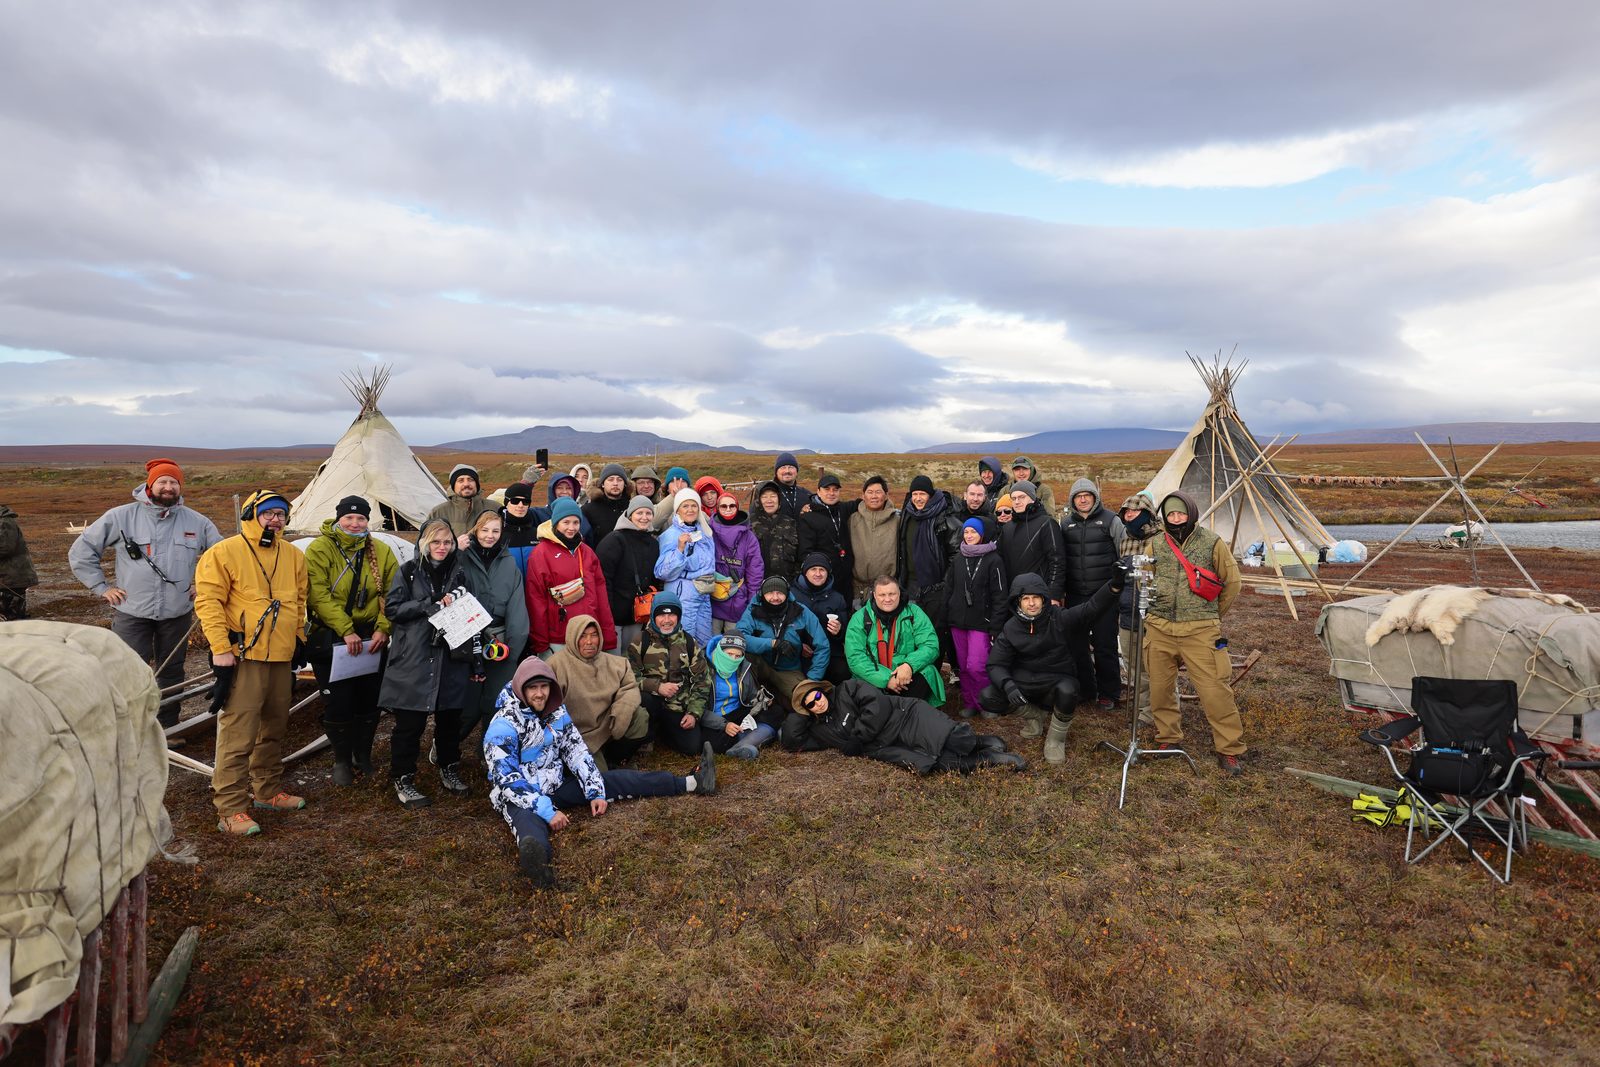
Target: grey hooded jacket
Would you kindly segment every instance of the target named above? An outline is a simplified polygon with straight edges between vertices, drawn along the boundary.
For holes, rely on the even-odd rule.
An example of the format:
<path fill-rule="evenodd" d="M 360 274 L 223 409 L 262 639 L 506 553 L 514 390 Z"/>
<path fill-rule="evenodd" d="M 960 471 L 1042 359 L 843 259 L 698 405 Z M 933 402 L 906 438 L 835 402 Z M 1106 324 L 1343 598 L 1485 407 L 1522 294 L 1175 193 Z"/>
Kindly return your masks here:
<path fill-rule="evenodd" d="M 127 592 L 127 598 L 114 609 L 132 617 L 146 619 L 172 619 L 184 616 L 192 609 L 195 571 L 199 556 L 222 538 L 212 521 L 179 501 L 168 509 L 150 502 L 146 485 L 141 484 L 132 492 L 133 502 L 111 509 L 89 526 L 73 543 L 67 556 L 75 577 L 94 594 L 101 595 L 113 584 L 106 580 L 101 561 L 107 549 L 113 550 L 115 585 Z M 133 558 L 125 548 L 129 540 L 138 549 L 139 559 Z"/>

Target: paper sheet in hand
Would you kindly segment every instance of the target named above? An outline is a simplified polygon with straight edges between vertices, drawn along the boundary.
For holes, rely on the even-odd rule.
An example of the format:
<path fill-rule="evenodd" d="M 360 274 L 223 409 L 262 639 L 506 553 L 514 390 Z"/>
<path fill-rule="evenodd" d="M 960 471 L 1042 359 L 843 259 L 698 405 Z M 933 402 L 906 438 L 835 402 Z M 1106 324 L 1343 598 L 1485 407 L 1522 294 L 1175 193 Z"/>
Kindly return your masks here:
<path fill-rule="evenodd" d="M 365 651 L 368 642 L 362 642 L 363 651 L 358 655 L 351 655 L 342 641 L 336 641 L 333 646 L 329 681 L 334 682 L 376 673 L 383 659 L 382 651 L 376 652 Z"/>
<path fill-rule="evenodd" d="M 449 647 L 455 650 L 492 623 L 492 616 L 471 593 L 456 593 L 449 606 L 442 608 L 431 617 L 430 621 L 442 634 Z"/>

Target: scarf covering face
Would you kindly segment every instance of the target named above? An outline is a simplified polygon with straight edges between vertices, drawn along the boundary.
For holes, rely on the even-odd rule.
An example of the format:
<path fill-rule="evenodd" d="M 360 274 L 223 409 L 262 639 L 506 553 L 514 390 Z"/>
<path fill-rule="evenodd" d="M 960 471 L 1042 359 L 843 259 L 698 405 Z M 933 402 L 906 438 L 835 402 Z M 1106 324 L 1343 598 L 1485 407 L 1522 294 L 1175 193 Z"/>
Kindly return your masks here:
<path fill-rule="evenodd" d="M 908 497 L 904 511 L 910 517 L 919 521 L 913 534 L 912 557 L 913 573 L 920 585 L 928 585 L 937 580 L 943 574 L 944 566 L 943 554 L 939 546 L 935 520 L 949 508 L 949 497 L 943 493 L 931 493 L 925 508 L 919 509 L 912 506 Z"/>
<path fill-rule="evenodd" d="M 729 656 L 719 644 L 712 649 L 711 660 L 714 669 L 720 677 L 725 679 L 730 678 L 739 668 L 744 660 Z"/>

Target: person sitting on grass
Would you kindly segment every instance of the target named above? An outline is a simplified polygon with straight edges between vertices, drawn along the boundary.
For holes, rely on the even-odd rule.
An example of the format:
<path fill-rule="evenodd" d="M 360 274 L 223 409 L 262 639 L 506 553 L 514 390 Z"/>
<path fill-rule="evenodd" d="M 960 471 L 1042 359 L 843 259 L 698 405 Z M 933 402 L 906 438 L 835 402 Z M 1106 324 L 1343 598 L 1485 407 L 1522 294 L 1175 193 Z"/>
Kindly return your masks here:
<path fill-rule="evenodd" d="M 650 717 L 652 736 L 683 755 L 697 754 L 707 740 L 720 753 L 733 743 L 733 738 L 720 731 L 702 730 L 709 688 L 706 654 L 681 624 L 682 606 L 675 594 L 663 590 L 652 601 L 652 617 L 625 653 L 640 688 L 642 705 Z"/>
<path fill-rule="evenodd" d="M 774 575 L 763 580 L 757 598 L 752 599 L 739 623 L 739 633 L 743 636 L 747 653 L 755 659 L 758 678 L 775 694 L 788 694 L 798 682 L 808 679 L 816 680 L 825 678 L 831 653 L 827 632 L 808 608 L 790 598 L 788 584 L 783 577 Z"/>
<path fill-rule="evenodd" d="M 548 661 L 564 693 L 568 711 L 602 769 L 607 769 L 608 761 L 619 764 L 630 759 L 649 738 L 650 718 L 641 703 L 639 687 L 626 657 L 602 654 L 601 634 L 598 621 L 590 615 L 578 615 L 569 622 L 565 647 L 551 656 Z"/>
<path fill-rule="evenodd" d="M 756 760 L 760 749 L 776 738 L 785 711 L 766 687 L 757 687 L 756 674 L 746 653 L 746 640 L 739 632 L 715 636 L 706 653 L 711 667 L 708 706 L 701 720 L 702 729 L 708 737 L 715 731 L 720 731 L 729 741 L 725 754 L 739 759 Z"/>
<path fill-rule="evenodd" d="M 1010 589 L 1010 611 L 990 651 L 986 669 L 991 683 L 982 690 L 979 700 L 984 718 L 991 718 L 1010 710 L 1024 713 L 1023 737 L 1035 737 L 1045 732 L 1044 759 L 1052 764 L 1066 761 L 1066 737 L 1078 705 L 1080 689 L 1068 636 L 1072 629 L 1102 615 L 1110 607 L 1114 607 L 1125 582 L 1125 569 L 1116 569 L 1111 579 L 1084 603 L 1068 608 L 1051 606 L 1045 580 L 1031 571 L 1014 577 Z M 1051 716 L 1047 733 L 1040 720 L 1047 713 Z"/>
<path fill-rule="evenodd" d="M 957 722 L 924 700 L 885 692 L 858 678 L 834 686 L 827 682 L 805 681 L 796 686 L 790 698 L 794 709 L 783 722 L 781 744 L 792 753 L 832 748 L 852 756 L 863 756 L 903 766 L 923 776 L 941 770 L 967 774 L 981 766 L 1008 766 L 1020 771 L 1028 766 L 1021 756 L 1007 751 L 1006 741 L 997 736 L 976 734 L 969 723 Z"/>
<path fill-rule="evenodd" d="M 562 690 L 549 666 L 533 656 L 522 662 L 498 700 L 496 713 L 485 733 L 483 746 L 492 806 L 506 820 L 516 841 L 521 871 L 542 888 L 555 886 L 551 834 L 566 829 L 570 819 L 560 810 L 588 803 L 593 817 L 604 815 L 613 799 L 670 796 L 693 792 L 708 796 L 716 794 L 715 759 L 709 746 L 704 747 L 696 773 L 683 777 L 663 771 L 600 770 L 564 705 Z"/>
<path fill-rule="evenodd" d="M 938 635 L 928 615 L 916 603 L 902 603 L 901 586 L 893 577 L 883 576 L 875 582 L 870 598 L 849 621 L 845 636 L 846 655 L 853 676 L 896 695 L 923 698 L 941 707 L 945 699 L 944 681 L 936 666 L 940 650 Z"/>

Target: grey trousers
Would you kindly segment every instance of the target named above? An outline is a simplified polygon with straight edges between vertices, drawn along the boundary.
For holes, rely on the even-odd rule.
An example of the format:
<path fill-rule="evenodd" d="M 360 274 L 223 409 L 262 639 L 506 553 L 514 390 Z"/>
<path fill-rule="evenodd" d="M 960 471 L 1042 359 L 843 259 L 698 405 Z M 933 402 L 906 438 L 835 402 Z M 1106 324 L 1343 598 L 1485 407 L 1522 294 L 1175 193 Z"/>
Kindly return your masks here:
<path fill-rule="evenodd" d="M 184 680 L 186 652 L 173 650 L 185 640 L 193 621 L 193 612 L 171 619 L 148 619 L 135 617 L 113 609 L 110 629 L 153 668 L 160 667 L 156 682 L 164 689 Z M 162 711 L 160 720 L 165 727 L 178 721 L 179 708 L 175 703 Z"/>

